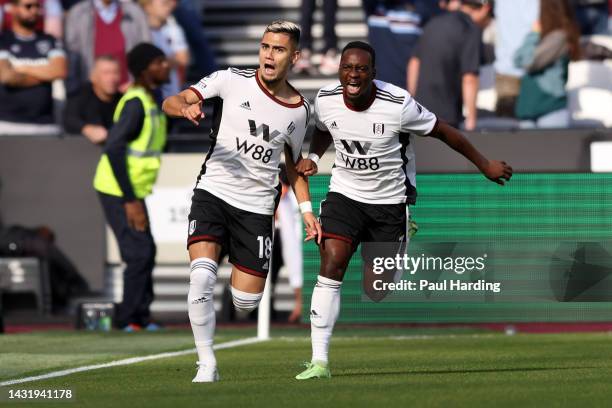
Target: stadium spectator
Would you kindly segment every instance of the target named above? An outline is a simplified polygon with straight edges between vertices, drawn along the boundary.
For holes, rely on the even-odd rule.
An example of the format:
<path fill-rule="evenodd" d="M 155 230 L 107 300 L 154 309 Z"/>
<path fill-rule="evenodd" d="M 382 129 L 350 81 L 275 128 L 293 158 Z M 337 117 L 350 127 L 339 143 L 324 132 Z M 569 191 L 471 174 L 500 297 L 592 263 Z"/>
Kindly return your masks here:
<path fill-rule="evenodd" d="M 579 28 L 582 35 L 610 34 L 608 25 L 609 17 L 609 0 L 571 0 Z"/>
<path fill-rule="evenodd" d="M 66 61 L 64 52 L 56 39 L 50 35 L 36 31 L 37 18 L 41 5 L 39 0 L 13 0 L 12 9 L 13 16 L 12 29 L 0 35 L 0 134 L 9 135 L 58 134 L 59 128 L 54 122 L 53 112 L 52 81 L 66 77 Z"/>
<path fill-rule="evenodd" d="M 179 0 L 178 5 L 174 12 L 174 16 L 181 27 L 184 31 L 192 54 L 194 64 L 197 71 L 195 75 L 199 77 L 207 76 L 217 70 L 215 59 L 202 25 L 202 10 L 197 10 L 194 4 L 193 0 Z"/>
<path fill-rule="evenodd" d="M 490 19 L 491 5 L 489 0 L 464 0 L 459 10 L 446 13 L 436 17 L 429 22 L 418 42 L 408 67 L 408 90 L 441 119 L 455 127 L 460 125 L 462 117 L 462 106 L 466 109 L 465 130 L 475 130 L 477 117 L 476 102 L 479 80 L 479 70 L 481 59 L 482 35 L 481 28 L 486 26 Z"/>
<path fill-rule="evenodd" d="M 117 0 L 85 0 L 73 6 L 67 14 L 66 23 L 66 47 L 70 54 L 71 63 L 70 82 L 67 87 L 69 91 L 73 91 L 82 83 L 86 81 L 93 66 L 95 58 L 104 55 L 110 55 L 116 58 L 120 64 L 121 78 L 121 89 L 125 89 L 129 83 L 128 70 L 126 60 L 126 55 L 138 42 L 151 42 L 151 36 L 144 12 L 139 6 L 130 2 L 121 2 Z"/>
<path fill-rule="evenodd" d="M 403 88 L 406 86 L 406 65 L 422 32 L 423 25 L 434 15 L 440 12 L 439 6 L 429 0 L 372 0 L 364 2 L 364 8 L 366 12 L 368 28 L 368 38 L 369 42 L 379 55 L 379 59 L 386 62 L 378 67 L 377 78 Z"/>
<path fill-rule="evenodd" d="M 66 132 L 74 134 L 82 134 L 94 144 L 102 144 L 107 140 L 108 131 L 113 123 L 113 114 L 121 95 L 118 90 L 120 79 L 120 69 L 119 64 L 115 58 L 110 56 L 97 57 L 90 75 L 90 81 L 83 85 L 78 93 L 68 98 L 64 114 L 64 127 Z"/>
<path fill-rule="evenodd" d="M 58 39 L 61 39 L 63 35 L 63 11 L 61 2 L 58 0 L 41 0 L 41 11 L 37 19 L 36 29 L 51 35 Z M 0 31 L 7 31 L 11 29 L 12 23 L 11 0 L 0 0 Z"/>
<path fill-rule="evenodd" d="M 519 93 L 520 81 L 525 72 L 521 67 L 517 67 L 514 63 L 514 55 L 539 15 L 539 0 L 497 0 L 494 6 L 496 35 L 495 48 L 495 88 L 497 96 L 495 111 L 497 116 L 514 118 L 516 101 Z"/>
<path fill-rule="evenodd" d="M 116 121 L 110 130 L 105 149 L 97 168 L 94 180 L 94 187 L 97 191 L 107 220 L 118 242 L 122 259 L 127 264 L 124 271 L 123 300 L 117 307 L 116 326 L 129 332 L 141 329 L 154 330 L 160 328 L 150 321 L 150 306 L 154 298 L 152 276 L 155 261 L 156 247 L 149 226 L 148 214 L 144 198 L 151 193 L 160 167 L 160 156 L 166 141 L 166 118 L 153 98 L 153 90 L 169 80 L 169 65 L 163 51 L 146 42 L 135 46 L 127 55 L 128 66 L 135 82 L 120 100 L 115 113 Z"/>
<path fill-rule="evenodd" d="M 337 47 L 337 38 L 335 30 L 336 22 L 337 0 L 323 0 L 324 32 L 324 47 L 322 51 L 323 55 L 319 67 L 319 72 L 324 75 L 333 75 L 337 73 L 339 59 Z M 296 73 L 314 74 L 315 70 L 312 62 L 313 52 L 313 42 L 312 33 L 313 17 L 315 10 L 316 0 L 302 0 L 301 11 L 301 21 L 302 35 L 301 54 L 300 58 L 294 66 L 292 70 Z"/>
<path fill-rule="evenodd" d="M 568 75 L 569 60 L 578 60 L 580 56 L 580 33 L 568 0 L 540 0 L 540 19 L 534 23 L 532 30 L 526 37 L 522 45 L 516 53 L 515 58 L 515 64 L 527 70 L 521 81 L 520 91 L 516 106 L 516 117 L 526 121 L 521 122 L 521 127 L 530 127 L 563 128 L 569 126 L 569 112 L 567 108 L 567 93 L 565 87 Z"/>
<path fill-rule="evenodd" d="M 146 14 L 152 37 L 152 42 L 165 53 L 171 65 L 170 83 L 162 86 L 161 92 L 164 99 L 181 91 L 185 78 L 185 72 L 189 63 L 190 55 L 184 32 L 171 15 L 177 4 L 175 0 L 140 0 L 139 2 Z"/>
<path fill-rule="evenodd" d="M 461 5 L 461 0 L 440 0 L 438 3 L 439 7 L 441 10 L 450 11 L 456 11 L 460 9 Z"/>

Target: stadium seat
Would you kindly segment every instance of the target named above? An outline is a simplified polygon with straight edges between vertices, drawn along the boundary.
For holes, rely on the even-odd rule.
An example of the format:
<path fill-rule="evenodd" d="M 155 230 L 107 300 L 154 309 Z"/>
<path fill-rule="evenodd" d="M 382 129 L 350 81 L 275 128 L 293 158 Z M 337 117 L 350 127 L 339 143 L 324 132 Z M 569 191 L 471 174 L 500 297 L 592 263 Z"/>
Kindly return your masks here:
<path fill-rule="evenodd" d="M 51 296 L 49 278 L 46 264 L 35 258 L 0 258 L 0 289 L 5 294 L 34 294 L 38 311 L 42 314 L 47 314 L 51 312 Z"/>
<path fill-rule="evenodd" d="M 568 92 L 568 102 L 571 115 L 571 120 L 572 126 L 579 127 L 599 127 L 604 126 L 608 127 L 612 126 L 612 115 L 610 115 L 610 106 L 612 106 L 612 91 L 609 86 L 612 82 L 612 61 L 608 60 L 603 62 L 595 61 L 578 61 L 570 64 L 569 74 L 567 86 Z"/>

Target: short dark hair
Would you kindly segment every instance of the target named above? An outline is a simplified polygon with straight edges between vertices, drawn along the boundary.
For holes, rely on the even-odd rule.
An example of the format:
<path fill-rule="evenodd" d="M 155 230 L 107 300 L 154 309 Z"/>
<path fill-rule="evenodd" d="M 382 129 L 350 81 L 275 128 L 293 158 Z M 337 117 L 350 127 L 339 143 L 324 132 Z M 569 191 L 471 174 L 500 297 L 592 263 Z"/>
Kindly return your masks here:
<path fill-rule="evenodd" d="M 352 41 L 347 44 L 343 49 L 341 53 L 342 56 L 347 50 L 352 49 L 360 49 L 365 51 L 369 53 L 371 57 L 371 62 L 373 67 L 375 67 L 375 51 L 371 45 L 365 42 L 361 41 Z"/>

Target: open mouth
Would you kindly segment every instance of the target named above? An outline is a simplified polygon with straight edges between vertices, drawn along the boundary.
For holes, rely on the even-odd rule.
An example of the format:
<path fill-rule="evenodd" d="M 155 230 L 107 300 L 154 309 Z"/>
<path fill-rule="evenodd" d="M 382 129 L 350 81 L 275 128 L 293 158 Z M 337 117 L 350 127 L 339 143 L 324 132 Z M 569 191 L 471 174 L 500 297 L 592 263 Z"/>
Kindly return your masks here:
<path fill-rule="evenodd" d="M 275 71 L 275 66 L 274 66 L 270 64 L 264 64 L 264 73 L 270 75 L 274 73 Z"/>
<path fill-rule="evenodd" d="M 356 82 L 349 82 L 346 86 L 346 90 L 348 94 L 354 95 L 359 94 L 361 88 L 361 84 Z"/>

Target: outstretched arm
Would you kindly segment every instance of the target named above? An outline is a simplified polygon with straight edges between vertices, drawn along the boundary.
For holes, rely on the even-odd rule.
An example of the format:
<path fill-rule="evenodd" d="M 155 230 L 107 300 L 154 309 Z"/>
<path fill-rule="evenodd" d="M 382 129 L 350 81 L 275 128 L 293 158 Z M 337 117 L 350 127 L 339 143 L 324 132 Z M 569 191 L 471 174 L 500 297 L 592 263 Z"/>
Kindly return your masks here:
<path fill-rule="evenodd" d="M 456 129 L 443 122 L 438 122 L 430 136 L 434 137 L 444 142 L 450 147 L 461 154 L 473 163 L 488 179 L 501 185 L 505 185 L 505 181 L 509 181 L 513 173 L 513 169 L 503 161 L 489 160 L 481 154 L 463 134 Z"/>
<path fill-rule="evenodd" d="M 291 149 L 287 146 L 285 146 L 285 157 L 287 172 L 287 176 L 290 184 L 295 194 L 299 204 L 300 210 L 303 216 L 307 235 L 306 237 L 306 241 L 316 238 L 318 243 L 320 243 L 322 232 L 320 225 L 313 213 L 309 190 L 308 180 L 306 176 L 299 174 L 296 170 L 296 166 L 293 160 Z M 298 163 L 302 161 L 300 156 Z"/>
<path fill-rule="evenodd" d="M 315 175 L 317 173 L 318 169 L 317 163 L 331 144 L 333 140 L 330 132 L 323 131 L 315 127 L 313 138 L 311 142 L 308 158 L 299 161 L 296 167 L 297 172 L 302 175 L 307 176 Z"/>
<path fill-rule="evenodd" d="M 202 101 L 198 95 L 191 89 L 187 89 L 180 92 L 179 94 L 171 96 L 165 99 L 162 105 L 163 111 L 169 116 L 174 117 L 185 118 L 187 119 L 196 125 L 198 125 L 200 120 L 204 118 L 204 114 L 201 109 L 202 105 Z"/>

